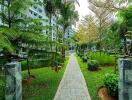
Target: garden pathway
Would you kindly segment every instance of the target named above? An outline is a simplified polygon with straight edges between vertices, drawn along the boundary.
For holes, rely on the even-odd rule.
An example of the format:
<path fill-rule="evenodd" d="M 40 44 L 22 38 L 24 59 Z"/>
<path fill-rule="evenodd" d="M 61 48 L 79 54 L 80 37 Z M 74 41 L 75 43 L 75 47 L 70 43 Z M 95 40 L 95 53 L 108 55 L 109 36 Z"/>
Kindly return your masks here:
<path fill-rule="evenodd" d="M 86 84 L 85 80 L 81 71 L 78 63 L 75 57 L 74 58 L 74 54 L 71 54 L 69 63 L 68 64 L 66 70 L 62 79 L 58 88 L 56 95 L 55 94 L 54 100 L 91 100 Z"/>

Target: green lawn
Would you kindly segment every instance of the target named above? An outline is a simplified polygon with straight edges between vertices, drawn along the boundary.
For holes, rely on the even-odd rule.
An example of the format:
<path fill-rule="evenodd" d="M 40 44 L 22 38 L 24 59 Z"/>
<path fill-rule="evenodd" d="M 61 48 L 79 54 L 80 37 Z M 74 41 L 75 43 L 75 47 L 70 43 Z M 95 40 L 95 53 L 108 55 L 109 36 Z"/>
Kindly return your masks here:
<path fill-rule="evenodd" d="M 57 73 L 49 68 L 48 67 L 46 68 L 35 69 L 31 70 L 31 74 L 34 75 L 35 75 L 36 79 L 33 80 L 31 85 L 29 86 L 23 86 L 23 99 L 26 100 L 53 100 L 53 99 L 58 87 L 61 80 L 67 64 L 68 63 L 68 59 L 70 58 L 67 58 L 65 62 L 64 67 Z M 27 74 L 27 71 L 23 71 L 23 73 L 22 73 L 25 78 Z"/>
<path fill-rule="evenodd" d="M 48 67 L 36 69 L 32 69 L 31 72 L 31 74 L 35 76 L 37 78 L 33 79 L 33 80 L 31 85 L 23 85 L 23 100 L 53 100 L 55 94 L 61 80 L 67 64 L 69 60 L 69 57 L 67 57 L 63 67 L 58 73 L 54 71 L 50 68 Z M 4 91 L 3 91 L 1 86 L 2 82 L 1 78 L 0 80 L 0 100 L 4 100 L 1 98 L 4 98 Z M 27 75 L 27 71 L 23 71 L 22 74 L 24 79 Z"/>
<path fill-rule="evenodd" d="M 87 64 L 82 62 L 82 60 L 76 55 L 78 61 L 82 72 L 86 81 L 89 92 L 92 100 L 98 100 L 99 99 L 97 95 L 97 91 L 99 87 L 103 85 L 103 80 L 104 76 L 106 73 L 110 73 L 114 71 L 114 67 L 109 67 L 111 66 L 107 67 L 109 66 L 104 67 L 106 66 L 100 67 L 101 69 L 98 71 L 93 71 L 95 72 L 88 71 L 87 66 Z"/>

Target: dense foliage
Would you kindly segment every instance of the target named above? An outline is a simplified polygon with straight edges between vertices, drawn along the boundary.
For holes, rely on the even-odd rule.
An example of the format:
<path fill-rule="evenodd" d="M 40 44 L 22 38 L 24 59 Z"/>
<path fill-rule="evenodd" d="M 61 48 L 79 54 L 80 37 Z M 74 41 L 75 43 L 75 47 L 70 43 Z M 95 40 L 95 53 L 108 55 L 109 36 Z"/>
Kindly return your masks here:
<path fill-rule="evenodd" d="M 132 49 L 132 45 L 130 41 L 132 40 L 132 27 L 131 29 L 132 23 L 132 15 L 131 13 L 132 9 L 130 1 L 119 0 L 115 1 L 111 0 L 103 0 L 105 1 L 99 0 L 88 0 L 89 4 L 89 8 L 92 12 L 92 14 L 90 14 L 83 18 L 83 20 L 79 23 L 77 31 L 75 36 L 76 40 L 77 48 L 79 50 L 81 46 L 85 44 L 87 47 L 87 48 L 83 48 L 84 50 L 88 48 L 89 50 L 98 50 L 101 52 L 103 51 L 111 53 L 120 54 L 131 55 Z"/>
<path fill-rule="evenodd" d="M 104 84 L 108 90 L 110 95 L 116 97 L 118 97 L 118 76 L 116 74 L 108 73 L 110 74 L 106 74 L 104 78 Z"/>
<path fill-rule="evenodd" d="M 88 70 L 93 71 L 94 71 L 98 70 L 99 64 L 97 60 L 92 60 L 88 61 Z"/>
<path fill-rule="evenodd" d="M 116 64 L 114 55 L 110 55 L 106 53 L 101 52 L 101 54 L 100 56 L 100 52 L 88 52 L 89 58 L 95 60 L 97 60 L 98 61 L 100 65 L 109 65 L 107 66 L 111 65 L 115 65 Z"/>

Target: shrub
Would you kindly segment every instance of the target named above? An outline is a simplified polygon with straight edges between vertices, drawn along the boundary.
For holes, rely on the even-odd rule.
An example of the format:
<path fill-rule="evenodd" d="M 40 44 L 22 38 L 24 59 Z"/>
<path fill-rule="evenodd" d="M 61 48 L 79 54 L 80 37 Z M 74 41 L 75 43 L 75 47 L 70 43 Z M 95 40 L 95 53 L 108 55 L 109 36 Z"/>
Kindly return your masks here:
<path fill-rule="evenodd" d="M 97 60 L 98 61 L 100 65 L 114 65 L 115 63 L 115 57 L 107 54 L 101 53 L 101 54 L 100 56 L 100 52 L 89 52 L 88 54 L 91 60 L 92 59 Z"/>
<path fill-rule="evenodd" d="M 80 56 L 80 54 L 81 53 L 77 52 L 77 55 Z"/>
<path fill-rule="evenodd" d="M 92 71 L 96 71 L 98 69 L 99 65 L 98 61 L 96 60 L 90 60 L 88 63 L 88 70 Z"/>
<path fill-rule="evenodd" d="M 107 89 L 108 89 L 109 95 L 114 97 L 118 97 L 118 76 L 115 74 L 106 74 L 104 78 L 104 84 Z"/>
<path fill-rule="evenodd" d="M 89 58 L 87 56 L 83 56 L 82 58 L 83 62 L 87 62 Z"/>
<path fill-rule="evenodd" d="M 79 55 L 81 58 L 85 55 L 81 53 Z"/>

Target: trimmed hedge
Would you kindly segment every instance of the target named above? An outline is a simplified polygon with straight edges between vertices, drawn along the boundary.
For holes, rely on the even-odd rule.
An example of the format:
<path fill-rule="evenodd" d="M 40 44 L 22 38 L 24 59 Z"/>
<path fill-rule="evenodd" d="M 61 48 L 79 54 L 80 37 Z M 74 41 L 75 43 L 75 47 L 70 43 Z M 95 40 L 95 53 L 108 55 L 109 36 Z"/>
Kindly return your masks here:
<path fill-rule="evenodd" d="M 107 54 L 101 53 L 101 54 L 100 56 L 100 52 L 89 52 L 88 54 L 91 60 L 92 59 L 97 60 L 98 61 L 100 65 L 115 65 L 116 64 L 115 61 L 115 57 Z"/>

